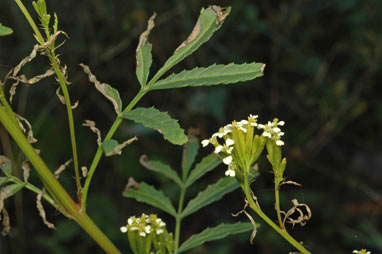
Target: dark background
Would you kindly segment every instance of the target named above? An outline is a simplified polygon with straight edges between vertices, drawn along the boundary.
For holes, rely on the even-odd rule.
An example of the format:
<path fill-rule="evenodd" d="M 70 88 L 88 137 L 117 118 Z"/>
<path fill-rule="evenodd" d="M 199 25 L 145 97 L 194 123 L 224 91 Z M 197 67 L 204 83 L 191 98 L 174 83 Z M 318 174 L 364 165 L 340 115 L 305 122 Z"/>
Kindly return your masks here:
<path fill-rule="evenodd" d="M 125 106 L 140 88 L 135 76 L 135 50 L 140 33 L 145 30 L 147 20 L 155 10 L 158 14 L 155 28 L 149 36 L 153 46 L 153 60 L 152 73 L 159 68 L 191 31 L 202 7 L 214 4 L 223 6 L 232 5 L 232 11 L 222 28 L 194 54 L 177 66 L 173 71 L 219 63 L 263 62 L 267 64 L 264 76 L 249 82 L 226 86 L 191 88 L 152 92 L 139 101 L 139 106 L 154 106 L 176 118 L 184 129 L 199 128 L 201 138 L 207 138 L 221 126 L 235 120 L 245 119 L 249 114 L 259 114 L 261 123 L 277 117 L 286 122 L 283 152 L 288 161 L 286 177 L 302 184 L 302 188 L 291 186 L 283 187 L 281 197 L 284 210 L 290 208 L 290 199 L 295 198 L 310 205 L 314 216 L 305 227 L 288 228 L 292 235 L 315 253 L 350 253 L 355 249 L 367 248 L 374 254 L 382 254 L 382 148 L 382 99 L 380 86 L 382 46 L 381 27 L 382 2 L 378 0 L 332 0 L 252 1 L 248 0 L 228 1 L 160 1 L 48 0 L 49 12 L 55 11 L 59 18 L 59 27 L 71 37 L 59 50 L 61 62 L 68 66 L 72 102 L 79 99 L 80 105 L 74 112 L 80 160 L 80 165 L 89 165 L 96 149 L 95 135 L 80 125 L 86 119 L 95 120 L 104 136 L 115 118 L 111 104 L 100 95 L 88 81 L 78 64 L 82 62 L 90 66 L 100 81 L 106 82 L 118 89 Z M 122 197 L 121 193 L 129 176 L 149 182 L 175 198 L 177 194 L 169 182 L 144 169 L 137 161 L 142 154 L 170 163 L 175 170 L 180 168 L 181 148 L 167 143 L 155 132 L 125 123 L 120 128 L 116 136 L 120 141 L 137 134 L 140 140 L 127 148 L 120 156 L 102 159 L 94 177 L 90 191 L 88 213 L 122 251 L 128 252 L 127 238 L 119 230 L 129 216 L 152 212 L 167 220 L 170 232 L 174 223 L 167 215 L 145 205 Z M 56 224 L 57 230 L 49 230 L 43 225 L 35 205 L 35 195 L 25 190 L 21 196 L 5 201 L 11 217 L 12 230 L 9 236 L 0 238 L 0 253 L 102 253 L 98 246 L 76 225 L 45 205 L 49 220 Z M 19 86 L 13 107 L 17 112 L 30 120 L 39 141 L 36 145 L 52 171 L 70 158 L 71 154 L 65 107 L 59 103 L 55 94 L 57 83 L 51 78 L 30 87 Z M 0 78 L 27 55 L 35 43 L 31 30 L 14 1 L 4 0 L 0 2 L 0 22 L 15 29 L 14 35 L 0 38 Z M 256 221 L 262 223 L 253 246 L 249 244 L 249 232 L 204 245 L 188 253 L 287 253 L 294 249 L 255 216 Z M 232 218 L 231 213 L 239 211 L 243 204 L 243 194 L 237 191 L 184 220 L 181 241 L 209 226 L 215 226 L 222 222 L 248 221 L 246 217 Z M 268 164 L 262 159 L 259 164 L 262 175 L 253 187 L 263 209 L 269 214 L 273 214 L 273 183 Z M 225 170 L 223 165 L 200 180 L 198 188 L 190 189 L 189 198 L 223 175 Z M 46 58 L 40 56 L 22 70 L 29 77 L 44 72 L 48 67 Z M 73 172 L 71 167 L 59 178 L 74 196 L 75 190 Z M 30 181 L 41 187 L 37 176 L 33 175 Z M 199 159 L 211 150 L 202 149 Z M 32 11 L 30 0 L 24 3 Z M 17 154 L 18 162 L 23 160 L 22 155 Z"/>

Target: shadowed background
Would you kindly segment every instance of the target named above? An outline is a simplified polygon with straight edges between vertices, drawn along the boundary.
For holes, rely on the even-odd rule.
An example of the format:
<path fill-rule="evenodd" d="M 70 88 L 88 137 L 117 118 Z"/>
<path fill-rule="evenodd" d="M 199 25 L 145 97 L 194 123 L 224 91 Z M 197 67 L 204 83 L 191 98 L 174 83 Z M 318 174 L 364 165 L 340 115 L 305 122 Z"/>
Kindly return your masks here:
<path fill-rule="evenodd" d="M 249 82 L 224 86 L 189 88 L 155 91 L 145 96 L 138 106 L 154 106 L 177 119 L 184 129 L 199 128 L 201 139 L 208 137 L 220 127 L 234 120 L 244 119 L 250 114 L 258 114 L 260 123 L 277 117 L 286 122 L 283 152 L 288 161 L 286 172 L 288 179 L 301 183 L 304 187 L 284 186 L 281 193 L 282 208 L 288 211 L 293 197 L 310 205 L 314 215 L 305 227 L 288 228 L 292 235 L 315 253 L 350 253 L 354 249 L 366 248 L 374 253 L 382 253 L 382 151 L 380 143 L 382 139 L 382 101 L 380 83 L 381 78 L 382 34 L 382 2 L 378 0 L 360 0 L 224 1 L 109 1 L 100 0 L 68 1 L 47 0 L 49 12 L 56 12 L 59 19 L 59 29 L 64 30 L 70 37 L 59 50 L 61 62 L 68 66 L 71 100 L 81 102 L 74 113 L 80 164 L 89 166 L 96 149 L 96 136 L 80 124 L 86 119 L 94 120 L 104 136 L 115 117 L 112 105 L 90 84 L 78 64 L 87 63 L 100 81 L 108 83 L 119 90 L 125 106 L 140 88 L 135 76 L 135 51 L 140 33 L 146 29 L 147 20 L 154 11 L 158 13 L 156 26 L 148 38 L 153 45 L 153 64 L 151 73 L 159 69 L 173 51 L 190 34 L 201 8 L 213 3 L 223 6 L 232 5 L 232 10 L 221 29 L 194 54 L 170 71 L 172 72 L 218 63 L 224 64 L 256 61 L 266 63 L 264 76 Z M 165 142 L 158 133 L 125 122 L 115 136 L 121 141 L 137 134 L 140 140 L 127 147 L 121 156 L 102 159 L 93 179 L 89 196 L 88 213 L 125 254 L 129 249 L 126 235 L 121 234 L 119 230 L 129 216 L 143 213 L 157 213 L 167 222 L 170 232 L 174 224 L 169 217 L 159 211 L 121 196 L 128 177 L 132 176 L 139 181 L 147 181 L 161 189 L 176 200 L 177 194 L 170 182 L 149 172 L 139 164 L 139 156 L 144 155 L 170 163 L 174 169 L 180 170 L 181 148 Z M 35 196 L 27 191 L 5 202 L 10 213 L 12 229 L 9 236 L 0 238 L 0 253 L 100 253 L 100 249 L 75 223 L 67 220 L 45 204 L 48 219 L 57 225 L 57 230 L 49 230 L 42 223 L 35 205 Z M 41 154 L 53 171 L 71 157 L 70 144 L 65 107 L 59 102 L 55 93 L 58 84 L 51 78 L 29 87 L 19 85 L 13 106 L 16 112 L 28 118 L 33 126 Z M 14 29 L 14 35 L 0 38 L 0 80 L 15 65 L 30 52 L 35 43 L 29 26 L 14 2 L 9 0 L 0 1 L 0 22 Z M 187 253 L 287 253 L 294 249 L 255 216 L 261 225 L 253 246 L 249 244 L 249 233 L 206 244 Z M 246 216 L 234 218 L 230 215 L 242 209 L 244 199 L 239 190 L 184 220 L 181 241 L 209 226 L 215 226 L 222 222 L 247 221 Z M 259 160 L 261 176 L 252 187 L 263 209 L 269 214 L 273 214 L 273 187 L 271 169 L 265 160 Z M 42 73 L 49 67 L 45 57 L 39 57 L 22 69 L 28 77 Z M 225 167 L 221 166 L 199 181 L 201 190 L 224 175 Z M 69 167 L 59 178 L 74 196 L 75 192 L 73 168 Z M 211 152 L 210 148 L 201 150 L 199 158 Z M 37 176 L 33 174 L 30 181 L 40 186 Z M 195 196 L 198 189 L 190 189 L 189 198 Z M 32 12 L 32 4 L 24 0 L 28 9 Z M 23 159 L 22 155 L 17 155 L 20 163 Z"/>

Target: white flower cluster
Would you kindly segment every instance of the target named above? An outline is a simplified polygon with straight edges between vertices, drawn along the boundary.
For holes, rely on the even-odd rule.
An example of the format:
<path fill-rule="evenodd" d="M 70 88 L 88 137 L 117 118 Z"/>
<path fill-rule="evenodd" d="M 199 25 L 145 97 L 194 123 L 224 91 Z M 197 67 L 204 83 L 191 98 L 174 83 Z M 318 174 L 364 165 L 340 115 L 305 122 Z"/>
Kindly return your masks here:
<path fill-rule="evenodd" d="M 281 146 L 285 143 L 280 139 L 284 134 L 278 126 L 282 126 L 286 123 L 283 121 L 278 121 L 276 118 L 274 122 L 269 122 L 265 125 L 257 123 L 258 115 L 254 115 L 250 114 L 248 120 L 234 121 L 232 123 L 220 128 L 219 131 L 213 134 L 210 139 L 206 139 L 201 141 L 202 146 L 205 147 L 210 144 L 214 145 L 215 149 L 214 152 L 222 156 L 224 164 L 228 165 L 228 169 L 225 173 L 226 176 L 235 177 L 235 170 L 237 167 L 234 160 L 235 155 L 234 149 L 240 149 L 237 144 L 240 135 L 245 140 L 247 140 L 243 142 L 253 142 L 254 129 L 263 130 L 262 136 L 270 139 L 274 141 L 277 146 Z M 219 142 L 218 139 L 224 139 L 223 143 Z M 237 134 L 233 133 L 234 130 Z M 249 154 L 252 151 L 248 151 Z"/>
<path fill-rule="evenodd" d="M 281 139 L 281 135 L 282 137 L 284 134 L 278 126 L 282 126 L 286 123 L 284 121 L 274 122 L 267 121 L 269 122 L 265 125 L 261 124 L 258 124 L 258 128 L 264 130 L 262 135 L 271 139 L 275 141 L 276 145 L 280 146 L 284 145 L 284 143 Z"/>
<path fill-rule="evenodd" d="M 139 217 L 131 216 L 127 221 L 127 225 L 120 228 L 121 232 L 124 233 L 129 232 L 138 231 L 140 236 L 145 237 L 149 234 L 153 232 L 154 232 L 158 235 L 163 233 L 165 229 L 166 223 L 164 222 L 159 218 L 158 219 L 156 215 L 150 214 L 152 215 L 147 215 L 143 213 L 141 217 Z"/>

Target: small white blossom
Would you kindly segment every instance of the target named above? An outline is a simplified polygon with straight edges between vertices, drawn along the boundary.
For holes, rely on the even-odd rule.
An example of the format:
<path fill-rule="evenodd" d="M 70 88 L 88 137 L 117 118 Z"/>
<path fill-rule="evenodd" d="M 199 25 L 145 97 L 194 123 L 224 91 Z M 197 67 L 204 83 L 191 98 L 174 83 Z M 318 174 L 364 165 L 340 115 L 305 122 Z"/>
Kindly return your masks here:
<path fill-rule="evenodd" d="M 224 164 L 229 165 L 232 161 L 232 156 L 229 156 L 225 158 L 224 157 L 223 162 Z"/>
<path fill-rule="evenodd" d="M 263 136 L 271 138 L 272 137 L 271 133 L 264 131 L 263 134 Z"/>
<path fill-rule="evenodd" d="M 201 141 L 202 146 L 205 147 L 211 142 L 207 139 L 205 139 Z"/>
<path fill-rule="evenodd" d="M 130 231 L 134 231 L 138 230 L 138 227 L 134 227 L 136 226 L 132 227 L 131 226 Z"/>
<path fill-rule="evenodd" d="M 222 145 L 218 145 L 215 149 L 215 151 L 214 152 L 218 154 L 219 153 L 223 150 L 223 146 Z"/>
<path fill-rule="evenodd" d="M 164 232 L 163 229 L 157 229 L 156 232 L 157 235 L 162 234 Z"/>
<path fill-rule="evenodd" d="M 134 218 L 130 217 L 127 222 L 128 222 L 128 225 L 132 225 L 133 223 L 133 219 Z"/>
<path fill-rule="evenodd" d="M 161 227 L 167 226 L 166 225 L 166 223 L 162 221 L 159 223 L 160 228 Z"/>
<path fill-rule="evenodd" d="M 285 122 L 284 121 L 280 121 L 276 124 L 279 126 L 284 126 Z"/>
<path fill-rule="evenodd" d="M 276 133 L 282 132 L 281 131 L 281 129 L 277 127 L 274 127 L 272 130 Z"/>
<path fill-rule="evenodd" d="M 235 171 L 231 169 L 227 169 L 229 170 L 226 170 L 225 175 L 227 176 L 234 177 L 235 175 Z"/>
<path fill-rule="evenodd" d="M 146 225 L 144 229 L 147 234 L 149 234 L 151 231 L 151 227 L 152 226 L 148 225 L 147 226 Z"/>
<path fill-rule="evenodd" d="M 283 146 L 284 144 L 285 143 L 281 140 L 276 140 L 276 145 L 279 146 Z"/>
<path fill-rule="evenodd" d="M 248 123 L 248 121 L 246 120 L 241 120 L 240 123 L 242 125 L 247 125 Z"/>
<path fill-rule="evenodd" d="M 144 232 L 140 232 L 139 235 L 143 237 L 147 236 L 146 235 L 146 233 Z"/>
<path fill-rule="evenodd" d="M 363 249 L 361 250 L 353 250 L 352 254 L 353 253 L 358 254 L 371 254 L 371 252 L 366 250 L 367 249 Z"/>
<path fill-rule="evenodd" d="M 225 142 L 227 146 L 230 146 L 234 144 L 235 143 L 234 140 L 230 139 L 227 139 Z"/>
<path fill-rule="evenodd" d="M 120 230 L 122 233 L 126 233 L 128 230 L 126 226 L 122 226 L 121 228 L 120 226 Z"/>

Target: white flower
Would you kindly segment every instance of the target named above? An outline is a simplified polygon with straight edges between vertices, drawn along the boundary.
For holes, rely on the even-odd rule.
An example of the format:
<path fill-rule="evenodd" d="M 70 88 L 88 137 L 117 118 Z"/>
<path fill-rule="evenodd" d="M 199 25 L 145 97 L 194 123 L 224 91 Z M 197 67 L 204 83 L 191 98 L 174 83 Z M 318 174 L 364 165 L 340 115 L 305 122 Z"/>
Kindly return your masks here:
<path fill-rule="evenodd" d="M 156 232 L 157 236 L 158 235 L 164 232 L 163 229 L 157 229 Z"/>
<path fill-rule="evenodd" d="M 215 149 L 214 153 L 215 152 L 216 153 L 220 153 L 222 151 L 223 147 L 224 146 L 218 145 Z"/>
<path fill-rule="evenodd" d="M 136 226 L 132 227 L 131 226 L 130 231 L 134 231 L 138 230 L 138 227 L 134 227 Z"/>
<path fill-rule="evenodd" d="M 146 233 L 144 232 L 140 232 L 139 235 L 143 237 L 147 236 L 146 235 Z"/>
<path fill-rule="evenodd" d="M 284 121 L 280 121 L 276 124 L 279 126 L 284 126 L 285 122 Z"/>
<path fill-rule="evenodd" d="M 279 146 L 283 146 L 284 144 L 285 143 L 281 140 L 276 140 L 276 145 Z"/>
<path fill-rule="evenodd" d="M 231 169 L 227 169 L 229 170 L 226 170 L 225 175 L 227 176 L 234 177 L 235 175 L 235 171 Z"/>
<path fill-rule="evenodd" d="M 147 226 L 146 225 L 144 229 L 147 234 L 149 234 L 151 231 L 151 227 L 152 226 L 148 225 Z"/>
<path fill-rule="evenodd" d="M 272 130 L 276 133 L 282 132 L 281 131 L 281 129 L 277 127 L 274 127 Z"/>
<path fill-rule="evenodd" d="M 230 146 L 234 144 L 235 143 L 234 140 L 230 139 L 227 139 L 225 142 L 227 146 Z"/>
<path fill-rule="evenodd" d="M 120 230 L 122 233 L 126 233 L 128 230 L 126 226 L 122 226 L 121 228 L 120 226 Z"/>
<path fill-rule="evenodd" d="M 272 137 L 271 133 L 264 131 L 263 134 L 263 136 L 271 138 Z"/>
<path fill-rule="evenodd" d="M 246 120 L 241 120 L 240 123 L 242 125 L 247 125 L 248 123 L 248 121 Z"/>
<path fill-rule="evenodd" d="M 205 147 L 211 142 L 207 139 L 205 139 L 201 141 L 202 146 Z"/>
<path fill-rule="evenodd" d="M 224 157 L 223 162 L 224 164 L 229 165 L 232 161 L 232 156 L 229 156 L 225 158 Z"/>
<path fill-rule="evenodd" d="M 162 221 L 159 223 L 160 228 L 161 227 L 167 226 L 166 225 L 166 223 Z"/>
<path fill-rule="evenodd" d="M 353 250 L 352 254 L 353 253 L 358 254 L 371 254 L 371 252 L 370 251 L 366 251 L 366 249 L 363 249 L 359 250 Z"/>
<path fill-rule="evenodd" d="M 130 217 L 127 222 L 128 222 L 128 225 L 132 225 L 133 223 L 133 217 Z"/>

